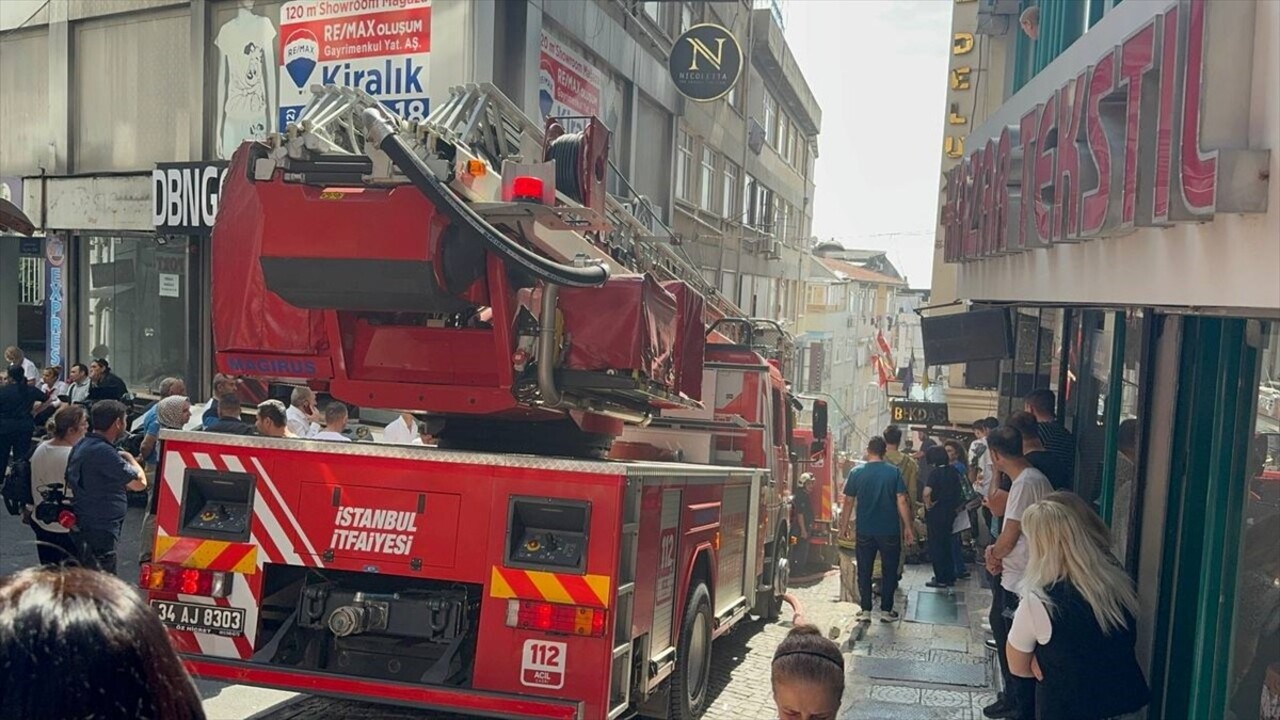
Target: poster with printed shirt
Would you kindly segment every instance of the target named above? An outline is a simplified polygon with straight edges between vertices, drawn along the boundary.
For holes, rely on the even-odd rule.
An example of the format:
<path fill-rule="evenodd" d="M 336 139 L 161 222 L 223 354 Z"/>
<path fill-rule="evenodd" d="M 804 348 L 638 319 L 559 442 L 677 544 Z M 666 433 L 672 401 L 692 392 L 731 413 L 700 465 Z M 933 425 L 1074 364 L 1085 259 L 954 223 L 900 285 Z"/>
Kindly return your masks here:
<path fill-rule="evenodd" d="M 253 12 L 254 0 L 240 0 L 235 15 L 220 27 L 214 41 L 217 52 L 217 109 L 215 133 L 218 159 L 227 160 L 238 146 L 247 139 L 262 139 L 275 130 L 273 119 L 276 90 L 276 29 L 271 20 Z"/>
<path fill-rule="evenodd" d="M 284 128 L 296 119 L 310 99 L 312 85 L 334 85 L 360 89 L 375 98 L 397 115 L 410 120 L 423 120 L 429 112 L 427 84 L 431 34 L 431 0 L 291 0 L 281 6 L 280 26 L 281 30 L 279 128 Z"/>

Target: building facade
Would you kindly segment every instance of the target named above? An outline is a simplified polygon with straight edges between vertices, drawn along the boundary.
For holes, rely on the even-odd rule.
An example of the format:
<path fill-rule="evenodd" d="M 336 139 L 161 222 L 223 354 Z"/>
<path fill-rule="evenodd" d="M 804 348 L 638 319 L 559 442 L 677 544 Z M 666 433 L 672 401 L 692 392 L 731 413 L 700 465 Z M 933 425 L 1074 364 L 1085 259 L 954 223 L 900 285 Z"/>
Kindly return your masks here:
<path fill-rule="evenodd" d="M 1042 0 L 1035 35 L 1019 30 L 1018 16 L 1031 2 L 956 2 L 953 39 L 932 303 L 940 314 L 984 307 L 1006 308 L 1011 343 L 1003 361 L 952 366 L 946 396 L 953 416 L 1004 415 L 1037 386 L 1056 391 L 1058 418 L 1076 435 L 1075 490 L 1097 506 L 1116 536 L 1116 554 L 1136 580 L 1142 600 L 1138 652 L 1154 692 L 1149 718 L 1256 718 L 1277 698 L 1280 658 L 1280 440 L 1274 396 L 1280 359 L 1280 111 L 1280 5 L 1267 0 L 1093 1 Z"/>
<path fill-rule="evenodd" d="M 357 3 L 353 18 L 387 12 L 408 23 L 379 50 L 363 46 L 317 51 L 307 23 L 341 5 L 307 0 L 17 0 L 5 4 L 0 23 L 0 182 L 43 232 L 37 241 L 0 241 L 0 342 L 17 342 L 43 363 L 64 365 L 105 355 L 134 391 L 147 393 L 166 375 L 183 375 L 197 397 L 213 374 L 210 329 L 210 234 L 226 159 L 242 139 L 276 132 L 298 112 L 311 82 L 360 85 L 406 117 L 423 117 L 458 84 L 492 82 L 531 117 L 597 115 L 613 132 L 609 191 L 629 202 L 643 196 L 654 234 L 677 243 L 713 284 L 747 311 L 769 317 L 795 317 L 801 270 L 797 252 L 777 249 L 807 233 L 819 112 L 784 43 L 773 9 L 755 10 L 751 1 L 701 2 L 426 0 Z M 705 104 L 687 101 L 677 92 L 666 59 L 680 31 L 703 21 L 729 26 L 742 46 L 745 70 L 728 96 Z"/>
<path fill-rule="evenodd" d="M 798 387 L 803 394 L 827 399 L 833 407 L 832 422 L 838 450 L 859 453 L 871 437 L 879 434 L 890 421 L 889 386 L 896 380 L 898 327 L 899 296 L 906 292 L 906 284 L 891 265 L 882 273 L 865 266 L 872 258 L 861 251 L 848 251 L 832 241 L 814 246 L 804 289 L 804 304 L 798 339 Z"/>

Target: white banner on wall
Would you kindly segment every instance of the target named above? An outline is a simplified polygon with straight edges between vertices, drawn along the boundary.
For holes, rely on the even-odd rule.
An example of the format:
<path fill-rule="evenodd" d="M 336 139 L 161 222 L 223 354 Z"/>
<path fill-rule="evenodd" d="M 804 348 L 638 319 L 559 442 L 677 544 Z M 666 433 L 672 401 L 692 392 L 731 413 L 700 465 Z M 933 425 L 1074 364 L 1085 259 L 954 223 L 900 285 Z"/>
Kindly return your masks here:
<path fill-rule="evenodd" d="M 424 119 L 429 111 L 427 82 L 431 34 L 431 0 L 291 0 L 281 6 L 280 27 L 281 39 L 279 125 L 281 129 L 296 118 L 310 98 L 310 87 L 316 84 L 346 86 L 363 90 L 406 119 Z"/>

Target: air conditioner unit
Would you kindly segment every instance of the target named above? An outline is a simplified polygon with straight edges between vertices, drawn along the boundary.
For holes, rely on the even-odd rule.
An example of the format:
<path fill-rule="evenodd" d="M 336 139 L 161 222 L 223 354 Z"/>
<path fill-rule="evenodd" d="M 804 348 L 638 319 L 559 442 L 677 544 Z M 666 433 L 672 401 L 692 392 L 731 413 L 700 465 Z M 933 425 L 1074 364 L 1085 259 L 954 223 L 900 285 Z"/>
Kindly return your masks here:
<path fill-rule="evenodd" d="M 855 319 L 853 315 L 849 315 L 846 320 L 846 324 L 847 328 L 854 328 L 856 323 L 855 324 Z"/>
<path fill-rule="evenodd" d="M 782 245 L 781 241 L 776 239 L 767 239 L 762 242 L 763 252 L 763 256 L 767 258 L 778 259 L 781 257 Z"/>

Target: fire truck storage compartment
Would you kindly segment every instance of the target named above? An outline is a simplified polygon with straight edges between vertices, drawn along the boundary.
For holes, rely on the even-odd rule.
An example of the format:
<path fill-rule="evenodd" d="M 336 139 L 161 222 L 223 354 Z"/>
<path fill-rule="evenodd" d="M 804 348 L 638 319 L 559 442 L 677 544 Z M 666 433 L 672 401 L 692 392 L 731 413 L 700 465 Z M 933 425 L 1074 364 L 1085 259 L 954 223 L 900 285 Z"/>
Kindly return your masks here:
<path fill-rule="evenodd" d="M 469 685 L 474 667 L 482 588 L 478 585 L 341 571 L 310 571 L 298 593 L 296 622 L 277 648 L 272 663 L 357 676 L 422 684 L 461 686 Z"/>
<path fill-rule="evenodd" d="M 568 370 L 614 373 L 625 376 L 636 373 L 671 390 L 675 389 L 674 352 L 678 321 L 678 307 L 675 298 L 649 275 L 618 275 L 610 278 L 603 286 L 595 288 L 560 288 L 557 305 L 563 318 L 567 347 L 561 367 Z M 520 303 L 537 315 L 541 304 L 541 290 L 526 290 L 519 292 Z"/>
<path fill-rule="evenodd" d="M 181 497 L 179 535 L 233 542 L 249 542 L 256 481 L 256 476 L 246 473 L 189 468 L 185 470 Z"/>
<path fill-rule="evenodd" d="M 513 497 L 510 501 L 509 511 L 506 564 L 511 567 L 540 569 L 551 568 L 561 571 L 584 573 L 585 569 L 591 506 L 589 502 L 554 498 Z"/>

